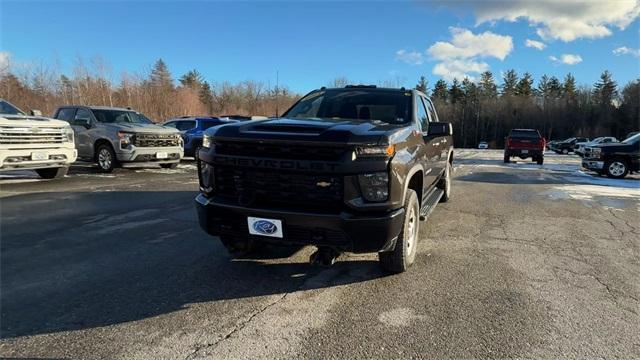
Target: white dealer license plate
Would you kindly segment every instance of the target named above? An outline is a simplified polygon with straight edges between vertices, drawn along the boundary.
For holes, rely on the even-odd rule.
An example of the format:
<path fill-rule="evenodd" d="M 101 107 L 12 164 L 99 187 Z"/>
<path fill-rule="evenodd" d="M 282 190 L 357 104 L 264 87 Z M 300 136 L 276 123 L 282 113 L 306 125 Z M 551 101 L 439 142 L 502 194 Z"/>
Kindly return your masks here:
<path fill-rule="evenodd" d="M 156 154 L 156 158 L 159 159 L 164 159 L 168 158 L 168 153 L 166 152 L 157 152 Z"/>
<path fill-rule="evenodd" d="M 280 220 L 260 218 L 254 217 L 248 217 L 248 226 L 249 234 L 280 238 L 283 238 L 282 223 Z"/>
<path fill-rule="evenodd" d="M 528 150 L 521 150 L 522 155 L 523 154 L 527 154 L 528 152 Z"/>
<path fill-rule="evenodd" d="M 44 160 L 48 160 L 49 156 L 47 152 L 32 152 L 31 154 L 31 158 L 33 161 Z"/>

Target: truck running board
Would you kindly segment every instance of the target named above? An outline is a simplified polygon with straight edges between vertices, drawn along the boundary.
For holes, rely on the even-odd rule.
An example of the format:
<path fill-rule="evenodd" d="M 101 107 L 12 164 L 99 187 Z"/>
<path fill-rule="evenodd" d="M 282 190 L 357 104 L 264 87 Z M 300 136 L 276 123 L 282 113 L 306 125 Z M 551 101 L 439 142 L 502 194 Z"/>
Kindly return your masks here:
<path fill-rule="evenodd" d="M 420 220 L 425 220 L 429 216 L 436 206 L 445 192 L 441 189 L 435 187 L 431 192 L 427 193 L 422 202 L 422 207 L 420 213 Z"/>

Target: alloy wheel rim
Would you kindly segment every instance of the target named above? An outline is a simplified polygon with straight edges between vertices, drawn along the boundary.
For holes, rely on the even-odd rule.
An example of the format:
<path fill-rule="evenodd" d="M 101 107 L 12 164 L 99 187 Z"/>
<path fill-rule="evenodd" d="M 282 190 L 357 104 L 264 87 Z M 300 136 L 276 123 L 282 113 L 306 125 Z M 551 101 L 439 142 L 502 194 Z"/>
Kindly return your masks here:
<path fill-rule="evenodd" d="M 612 175 L 617 176 L 621 176 L 624 172 L 626 168 L 625 165 L 620 162 L 616 161 L 616 162 L 611 163 L 609 167 L 609 171 Z"/>
<path fill-rule="evenodd" d="M 99 165 L 104 169 L 108 169 L 111 165 L 112 161 L 110 152 L 106 149 L 102 149 L 99 154 L 98 159 Z"/>

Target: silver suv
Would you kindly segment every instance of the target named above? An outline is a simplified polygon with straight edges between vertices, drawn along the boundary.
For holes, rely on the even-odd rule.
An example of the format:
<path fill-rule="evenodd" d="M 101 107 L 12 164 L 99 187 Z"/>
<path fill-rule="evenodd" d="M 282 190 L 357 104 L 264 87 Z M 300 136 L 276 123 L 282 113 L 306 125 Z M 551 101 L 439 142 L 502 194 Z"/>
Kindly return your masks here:
<path fill-rule="evenodd" d="M 57 109 L 54 114 L 54 118 L 69 122 L 75 133 L 76 146 L 79 158 L 96 162 L 100 172 L 111 172 L 116 166 L 129 167 L 137 167 L 158 164 L 164 168 L 176 168 L 183 155 L 183 141 L 178 130 L 157 125 L 142 114 L 128 108 L 121 108 L 94 106 L 64 106 Z"/>

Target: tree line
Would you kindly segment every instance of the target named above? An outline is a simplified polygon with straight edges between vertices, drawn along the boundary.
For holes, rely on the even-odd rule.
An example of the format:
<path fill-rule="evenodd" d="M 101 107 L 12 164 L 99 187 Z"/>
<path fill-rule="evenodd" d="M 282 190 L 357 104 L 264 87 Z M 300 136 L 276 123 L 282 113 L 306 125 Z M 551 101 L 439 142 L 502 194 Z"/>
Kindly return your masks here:
<path fill-rule="evenodd" d="M 473 82 L 467 78 L 461 81 L 454 79 L 450 85 L 441 79 L 430 90 L 425 78 L 421 77 L 415 88 L 429 94 L 439 112 L 440 118 L 453 123 L 455 145 L 461 147 L 475 147 L 481 141 L 488 141 L 495 147 L 501 148 L 504 144 L 504 138 L 512 128 L 537 128 L 546 139 L 563 139 L 575 136 L 583 136 L 591 138 L 608 135 L 624 139 L 628 133 L 640 130 L 640 79 L 632 80 L 620 90 L 609 71 L 604 71 L 593 86 L 577 85 L 575 77 L 569 72 L 562 81 L 554 76 L 543 75 L 535 86 L 533 76 L 526 72 L 520 77 L 515 70 L 509 70 L 504 73 L 501 85 L 496 84 L 494 75 L 489 71 L 482 73 L 478 82 Z"/>
<path fill-rule="evenodd" d="M 298 99 L 299 95 L 292 92 L 285 86 L 274 86 L 250 80 L 237 83 L 225 82 L 210 83 L 195 69 L 187 72 L 175 80 L 167 65 L 162 59 L 158 59 L 150 69 L 141 73 L 122 73 L 117 82 L 113 81 L 110 69 L 104 60 L 98 57 L 91 60 L 88 65 L 82 58 L 77 60 L 70 76 L 60 73 L 55 67 L 42 64 L 31 65 L 27 67 L 0 69 L 0 96 L 25 110 L 34 109 L 40 110 L 45 114 L 52 114 L 58 106 L 67 104 L 86 105 L 101 105 L 133 108 L 143 113 L 155 121 L 161 122 L 173 117 L 191 115 L 221 115 L 230 114 L 275 116 L 277 111 L 281 112 Z"/>
<path fill-rule="evenodd" d="M 574 136 L 594 137 L 608 135 L 624 138 L 627 133 L 638 130 L 640 126 L 640 79 L 636 79 L 619 88 L 609 71 L 604 71 L 593 86 L 578 85 L 573 75 L 569 73 L 561 80 L 553 76 L 543 75 L 535 85 L 531 74 L 525 73 L 520 76 L 512 69 L 503 74 L 500 85 L 490 71 L 483 72 L 477 82 L 466 78 L 461 81 L 454 79 L 450 84 L 441 79 L 430 89 L 425 77 L 421 77 L 415 86 L 433 99 L 441 119 L 453 123 L 455 145 L 459 147 L 475 147 L 481 141 L 487 141 L 499 148 L 503 146 L 504 138 L 512 128 L 536 128 L 548 139 L 562 139 Z M 70 76 L 61 73 L 56 68 L 42 63 L 26 67 L 0 69 L 0 96 L 26 110 L 38 109 L 50 115 L 57 106 L 67 104 L 130 107 L 142 112 L 156 121 L 163 121 L 173 117 L 189 115 L 221 115 L 228 114 L 273 116 L 284 111 L 301 96 L 285 86 L 267 84 L 250 80 L 237 83 L 223 82 L 209 82 L 195 69 L 183 74 L 176 80 L 163 60 L 159 58 L 151 68 L 141 73 L 124 73 L 114 82 L 110 68 L 104 60 L 98 57 L 88 63 L 78 58 Z M 338 77 L 327 85 L 340 87 L 350 83 L 346 77 Z M 382 86 L 400 87 L 403 81 L 398 78 L 393 81 L 385 81 Z"/>

